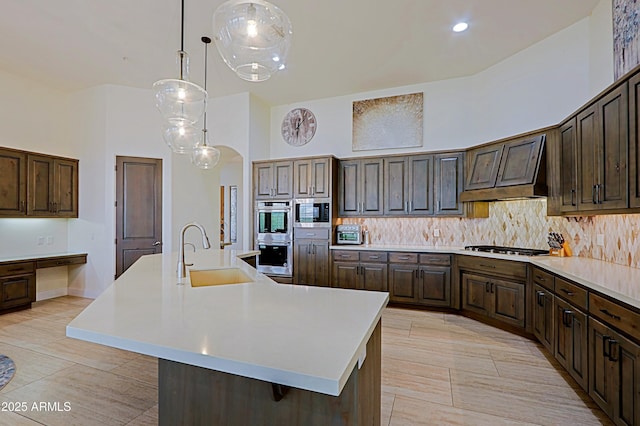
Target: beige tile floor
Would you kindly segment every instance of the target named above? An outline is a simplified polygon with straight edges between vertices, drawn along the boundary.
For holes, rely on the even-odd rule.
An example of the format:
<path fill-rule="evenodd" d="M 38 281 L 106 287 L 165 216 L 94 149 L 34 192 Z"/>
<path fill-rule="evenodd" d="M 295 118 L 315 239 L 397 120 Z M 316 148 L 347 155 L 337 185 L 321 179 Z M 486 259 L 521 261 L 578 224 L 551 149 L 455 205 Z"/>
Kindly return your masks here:
<path fill-rule="evenodd" d="M 591 425 L 610 424 L 604 415 L 555 362 L 544 354 L 539 344 L 457 315 L 388 308 L 383 316 L 383 364 L 382 425 L 493 425 L 504 424 L 569 425 Z M 154 425 L 158 423 L 157 390 L 157 361 L 153 358 L 71 339 L 65 337 L 65 325 L 92 300 L 73 297 L 62 297 L 34 304 L 32 309 L 0 316 L 0 352 L 12 357 L 18 369 L 12 381 L 0 391 L 0 407 L 14 411 L 0 411 L 0 425 Z M 26 411 L 15 412 L 15 403 L 26 403 Z M 49 402 L 49 408 L 36 409 L 39 402 Z"/>

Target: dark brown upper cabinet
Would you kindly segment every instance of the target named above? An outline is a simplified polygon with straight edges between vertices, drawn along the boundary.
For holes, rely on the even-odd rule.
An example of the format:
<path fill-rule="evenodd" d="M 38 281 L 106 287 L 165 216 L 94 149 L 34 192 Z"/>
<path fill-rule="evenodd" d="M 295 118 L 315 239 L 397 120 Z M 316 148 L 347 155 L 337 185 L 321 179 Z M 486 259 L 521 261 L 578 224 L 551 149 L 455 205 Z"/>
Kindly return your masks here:
<path fill-rule="evenodd" d="M 72 218 L 78 217 L 78 160 L 51 156 L 8 149 L 0 149 L 0 216 L 9 217 L 49 217 Z"/>
<path fill-rule="evenodd" d="M 473 149 L 468 151 L 467 155 L 468 161 L 468 167 L 467 180 L 465 186 L 465 190 L 469 190 L 491 188 L 495 186 L 504 147 L 504 144 L 500 143 Z"/>
<path fill-rule="evenodd" d="M 464 206 L 460 199 L 460 194 L 463 188 L 463 167 L 464 155 L 461 151 L 457 153 L 452 153 L 438 154 L 434 156 L 435 172 L 435 186 L 435 215 L 461 215 L 465 213 Z"/>
<path fill-rule="evenodd" d="M 629 112 L 629 174 L 630 196 L 629 203 L 630 207 L 635 208 L 640 207 L 640 137 L 640 72 L 631 77 L 628 83 L 629 94 L 628 98 Z"/>
<path fill-rule="evenodd" d="M 558 181 L 559 195 L 559 208 L 560 212 L 575 212 L 578 207 L 577 181 L 576 134 L 576 118 L 574 117 L 561 125 L 559 129 L 559 137 L 557 145 L 555 149 L 554 163 L 557 163 L 555 171 Z"/>
<path fill-rule="evenodd" d="M 20 217 L 26 215 L 27 181 L 27 154 L 23 152 L 7 149 L 0 149 L 0 216 L 5 217 Z"/>
<path fill-rule="evenodd" d="M 628 173 L 627 169 L 628 147 L 628 100 L 627 83 L 624 82 L 578 113 L 576 118 L 577 134 L 578 182 L 578 211 L 585 211 L 628 208 Z"/>
<path fill-rule="evenodd" d="M 328 198 L 332 196 L 331 186 L 332 182 L 332 177 L 333 157 L 324 157 L 320 158 L 308 158 L 295 160 L 293 164 L 294 174 L 293 172 L 294 198 Z"/>
<path fill-rule="evenodd" d="M 414 156 L 390 157 L 384 158 L 384 172 L 386 177 L 384 188 L 384 215 L 428 215 L 433 214 L 433 155 L 416 155 Z"/>
<path fill-rule="evenodd" d="M 291 199 L 293 192 L 293 161 L 276 161 L 274 162 L 254 162 L 253 170 L 254 182 L 254 189 L 255 199 Z"/>
<path fill-rule="evenodd" d="M 379 216 L 384 213 L 383 196 L 383 180 L 384 176 L 383 165 L 383 160 L 380 158 L 365 158 L 361 159 L 345 160 L 340 161 L 339 171 L 338 194 L 339 215 L 343 217 L 352 216 Z"/>

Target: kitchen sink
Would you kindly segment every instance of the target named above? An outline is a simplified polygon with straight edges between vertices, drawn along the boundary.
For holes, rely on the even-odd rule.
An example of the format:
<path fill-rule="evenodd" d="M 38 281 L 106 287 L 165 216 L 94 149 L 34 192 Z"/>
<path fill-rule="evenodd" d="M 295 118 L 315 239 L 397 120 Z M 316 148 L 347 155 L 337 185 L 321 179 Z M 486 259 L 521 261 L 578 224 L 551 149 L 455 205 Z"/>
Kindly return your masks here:
<path fill-rule="evenodd" d="M 252 278 L 238 268 L 224 268 L 220 269 L 200 270 L 190 270 L 189 273 L 191 285 L 193 287 L 224 285 L 253 282 Z"/>

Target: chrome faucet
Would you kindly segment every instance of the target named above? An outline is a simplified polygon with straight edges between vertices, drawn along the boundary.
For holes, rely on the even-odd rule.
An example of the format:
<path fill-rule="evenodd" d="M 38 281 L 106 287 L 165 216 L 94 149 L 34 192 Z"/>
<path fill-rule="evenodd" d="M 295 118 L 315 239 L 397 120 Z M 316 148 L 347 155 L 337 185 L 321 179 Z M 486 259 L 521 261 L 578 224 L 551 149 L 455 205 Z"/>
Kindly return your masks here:
<path fill-rule="evenodd" d="M 210 249 L 210 243 L 205 230 L 203 226 L 196 222 L 192 222 L 183 226 L 180 232 L 179 249 L 179 257 L 177 265 L 177 273 L 178 279 L 183 279 L 186 275 L 186 266 L 192 266 L 192 264 L 185 264 L 185 251 L 184 249 L 186 244 L 192 244 L 190 243 L 185 243 L 184 238 L 186 230 L 191 227 L 195 227 L 199 229 L 201 233 L 202 237 L 203 249 Z"/>

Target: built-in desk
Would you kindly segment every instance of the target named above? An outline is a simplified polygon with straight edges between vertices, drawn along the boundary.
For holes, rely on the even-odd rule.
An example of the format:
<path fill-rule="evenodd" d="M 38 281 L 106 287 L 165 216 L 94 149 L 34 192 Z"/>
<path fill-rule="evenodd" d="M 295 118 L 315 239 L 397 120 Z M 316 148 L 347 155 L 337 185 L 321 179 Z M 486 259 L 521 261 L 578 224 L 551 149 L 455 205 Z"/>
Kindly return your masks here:
<path fill-rule="evenodd" d="M 0 314 L 22 309 L 30 308 L 32 302 L 36 301 L 36 269 L 71 265 L 86 264 L 87 253 L 57 253 L 44 255 L 19 256 L 0 258 Z"/>

